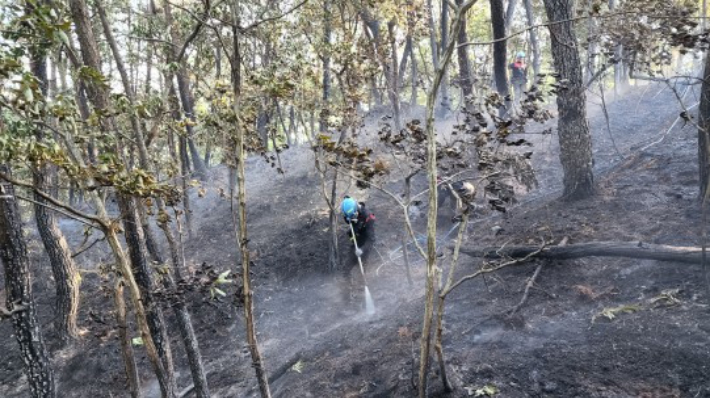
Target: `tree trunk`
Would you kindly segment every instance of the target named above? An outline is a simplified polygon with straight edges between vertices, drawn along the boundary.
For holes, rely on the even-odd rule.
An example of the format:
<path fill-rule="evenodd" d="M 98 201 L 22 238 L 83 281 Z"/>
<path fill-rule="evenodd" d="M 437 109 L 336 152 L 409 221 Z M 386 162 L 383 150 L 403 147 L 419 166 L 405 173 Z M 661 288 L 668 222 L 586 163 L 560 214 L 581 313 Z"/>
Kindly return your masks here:
<path fill-rule="evenodd" d="M 398 89 L 400 90 L 404 87 L 405 83 L 405 79 L 404 79 L 410 57 L 413 61 L 412 53 L 413 55 L 413 41 L 408 30 L 405 40 L 405 46 L 403 50 L 402 56 L 398 68 Z"/>
<path fill-rule="evenodd" d="M 145 267 L 145 254 L 141 247 L 142 240 L 153 261 L 162 264 L 163 260 L 159 248 L 150 228 L 149 219 L 142 202 L 134 202 L 133 198 L 120 198 L 119 204 L 123 203 L 123 213 L 131 227 L 126 229 L 127 241 L 131 236 L 132 247 L 137 248 L 137 253 L 131 253 L 135 258 L 134 269 L 139 262 Z M 205 373 L 197 340 L 191 321 L 190 315 L 182 298 L 178 298 L 173 307 L 175 312 L 176 320 L 186 351 L 194 385 L 194 390 L 197 397 L 204 398 L 210 395 L 207 385 Z M 167 336 L 161 331 L 162 315 L 158 307 L 154 307 L 152 313 L 149 307 L 149 321 L 153 335 L 157 334 L 156 345 L 169 377 L 175 379 L 171 376 L 173 366 Z M 105 34 L 110 45 L 128 97 L 130 101 L 134 102 L 134 93 L 126 78 L 125 70 L 120 53 L 117 48 L 100 0 L 95 1 L 104 28 Z M 135 140 L 137 144 L 140 166 L 147 171 L 153 171 L 154 167 L 148 155 L 142 128 L 138 123 L 132 123 Z M 164 231 L 173 256 L 174 273 L 180 278 L 179 266 L 180 262 L 176 260 L 175 240 L 166 222 L 162 231 Z M 172 277 L 168 274 L 161 277 L 164 287 L 171 292 L 176 291 Z M 138 279 L 149 285 L 148 293 L 153 287 L 146 267 L 145 271 L 137 272 Z M 138 225 L 130 220 L 132 214 L 135 218 L 136 212 L 131 210 L 131 203 L 135 203 L 142 228 L 134 228 Z M 155 199 L 162 212 L 165 212 L 161 197 Z M 148 305 L 150 301 L 144 300 L 144 304 Z M 141 231 L 145 239 L 140 239 Z"/>
<path fill-rule="evenodd" d="M 331 6 L 330 1 L 325 1 L 323 4 L 324 20 L 324 36 L 323 40 L 324 48 L 324 52 L 322 60 L 323 64 L 322 86 L 322 103 L 319 121 L 319 129 L 320 133 L 325 133 L 327 129 L 328 110 L 329 104 L 331 86 L 330 65 L 331 61 L 330 52 L 330 47 L 332 32 L 331 20 L 332 20 Z"/>
<path fill-rule="evenodd" d="M 494 40 L 498 40 L 493 44 L 493 52 L 494 64 L 493 68 L 496 87 L 497 92 L 505 99 L 505 105 L 498 110 L 501 117 L 506 114 L 509 107 L 510 97 L 507 75 L 507 40 L 502 40 L 505 36 L 505 11 L 503 5 L 503 0 L 490 0 L 490 4 L 491 20 Z"/>
<path fill-rule="evenodd" d="M 0 254 L 4 267 L 7 309 L 12 312 L 12 321 L 14 334 L 18 342 L 24 365 L 24 372 L 27 378 L 32 398 L 52 398 L 56 396 L 53 372 L 36 315 L 35 303 L 32 291 L 28 254 L 24 240 L 21 216 L 13 186 L 3 181 L 0 185 Z M 0 165 L 0 172 L 10 175 L 10 170 L 7 165 Z"/>
<path fill-rule="evenodd" d="M 398 133 L 402 128 L 400 110 L 399 87 L 399 71 L 396 40 L 395 33 L 395 25 L 394 21 L 390 21 L 387 26 L 389 35 L 391 60 L 391 65 L 386 65 L 387 61 L 384 59 L 384 64 L 385 70 L 390 69 L 387 74 L 389 98 L 393 109 L 395 125 L 395 131 Z"/>
<path fill-rule="evenodd" d="M 137 324 L 150 361 L 157 378 L 164 397 L 169 397 L 170 384 L 149 329 L 145 310 L 141 297 L 141 293 L 117 235 L 116 227 L 110 219 L 108 215 L 103 201 L 96 191 L 88 192 L 101 222 L 101 229 L 113 253 L 117 268 L 122 275 L 129 287 L 132 302 Z M 84 0 L 70 0 L 69 5 L 81 47 L 83 60 L 86 65 L 98 71 L 101 64 L 97 44 L 91 26 L 88 9 Z M 92 84 L 86 84 L 86 88 L 92 103 L 97 110 L 107 109 L 109 96 L 106 90 L 100 86 Z M 79 167 L 86 167 L 81 153 L 74 143 L 70 133 L 66 140 L 67 146 L 72 158 Z M 109 130 L 106 121 L 101 120 L 101 128 L 107 135 Z M 93 180 L 87 179 L 87 186 L 96 186 Z"/>
<path fill-rule="evenodd" d="M 169 340 L 162 311 L 155 301 L 153 293 L 154 288 L 148 262 L 143 233 L 137 213 L 134 198 L 123 194 L 117 194 L 117 200 L 123 221 L 124 234 L 136 281 L 141 291 L 141 297 L 146 313 L 149 328 L 159 356 L 162 360 L 166 375 L 169 389 L 167 395 L 172 397 L 175 393 L 175 386 L 174 369 Z"/>
<path fill-rule="evenodd" d="M 505 14 L 505 29 L 506 35 L 510 33 L 510 29 L 515 12 L 515 9 L 517 5 L 517 0 L 509 0 L 508 3 Z"/>
<path fill-rule="evenodd" d="M 80 278 L 64 235 L 58 226 L 53 212 L 47 208 L 47 202 L 40 196 L 35 193 L 34 211 L 38 231 L 48 255 L 55 283 L 56 297 L 54 320 L 55 331 L 64 344 L 78 338 L 77 320 L 80 298 Z M 44 163 L 37 166 L 33 171 L 33 184 L 39 189 L 45 192 L 56 192 L 56 187 L 52 186 L 52 182 L 57 176 L 56 166 Z M 31 69 L 39 83 L 41 92 L 47 97 L 47 70 L 46 57 L 34 51 L 31 56 Z M 34 133 L 38 142 L 44 141 L 44 133 L 38 126 Z"/>
<path fill-rule="evenodd" d="M 417 103 L 418 92 L 417 61 L 414 52 L 414 42 L 413 37 L 416 26 L 415 23 L 415 18 L 416 14 L 414 8 L 413 10 L 414 5 L 412 0 L 408 0 L 407 4 L 409 8 L 407 15 L 407 36 L 406 41 L 410 51 L 411 65 L 411 87 L 410 110 L 410 115 Z M 400 78 L 404 79 L 404 73 L 400 73 Z"/>
<path fill-rule="evenodd" d="M 449 90 L 449 78 L 447 69 L 445 67 L 444 71 L 444 75 L 441 81 L 439 110 L 436 114 L 440 117 L 444 117 L 451 108 L 451 104 Z M 449 7 L 446 1 L 442 1 L 441 5 L 440 36 L 440 43 L 439 50 L 441 53 L 449 41 Z"/>
<path fill-rule="evenodd" d="M 253 292 L 251 286 L 251 279 L 250 268 L 251 264 L 247 226 L 245 176 L 246 150 L 246 133 L 239 123 L 235 123 L 235 139 L 234 158 L 237 168 L 237 194 L 238 208 L 234 210 L 234 194 L 229 195 L 232 206 L 232 221 L 241 256 L 243 288 L 241 298 L 237 292 L 237 300 L 243 300 L 246 324 L 246 332 L 248 345 L 259 386 L 262 398 L 271 398 L 267 372 L 258 345 L 254 315 Z M 231 78 L 234 97 L 233 102 L 234 113 L 238 118 L 241 113 L 241 66 L 242 58 L 240 48 L 240 41 L 241 35 L 237 27 L 240 23 L 239 6 L 239 0 L 234 0 L 230 5 L 232 21 L 233 47 L 233 59 L 231 63 Z M 230 182 L 230 190 L 234 190 Z"/>
<path fill-rule="evenodd" d="M 540 72 L 541 61 L 540 46 L 537 35 L 537 30 L 529 27 L 535 26 L 534 12 L 532 4 L 532 0 L 524 0 L 527 22 L 529 30 L 528 30 L 530 46 L 532 50 L 533 58 L 533 66 L 534 78 L 536 79 Z"/>
<path fill-rule="evenodd" d="M 163 6 L 167 24 L 168 24 L 173 45 L 169 47 L 169 62 L 178 62 L 178 67 L 175 75 L 178 86 L 178 91 L 183 111 L 189 122 L 186 125 L 186 139 L 195 173 L 201 179 L 207 178 L 207 169 L 201 156 L 193 139 L 194 133 L 194 129 L 192 125 L 195 121 L 194 108 L 194 100 L 192 96 L 188 74 L 183 60 L 178 60 L 177 48 L 180 46 L 178 36 L 177 27 L 173 26 L 173 19 L 170 5 L 167 3 Z M 171 85 L 172 77 L 168 83 Z"/>
<path fill-rule="evenodd" d="M 190 239 L 193 235 L 192 218 L 188 181 L 189 167 L 189 162 L 186 137 L 178 137 L 179 143 L 179 151 L 182 177 L 181 177 L 183 201 L 183 207 L 187 230 L 187 234 Z"/>
<path fill-rule="evenodd" d="M 470 102 L 473 94 L 473 84 L 470 63 L 468 55 L 468 46 L 462 46 L 462 44 L 468 42 L 466 27 L 466 17 L 464 14 L 464 20 L 463 25 L 458 34 L 457 40 L 459 45 L 457 48 L 457 53 L 459 68 L 459 84 L 461 88 L 464 99 L 463 102 L 468 110 L 469 108 L 469 100 Z M 456 0 L 456 4 L 460 6 L 463 4 L 464 0 Z M 516 0 L 509 0 L 512 2 Z"/>
<path fill-rule="evenodd" d="M 549 25 L 552 52 L 555 68 L 560 77 L 560 81 L 565 81 L 564 86 L 558 90 L 557 101 L 559 113 L 558 124 L 558 131 L 560 146 L 560 156 L 564 174 L 564 193 L 563 197 L 567 200 L 577 200 L 589 197 L 594 193 L 591 138 L 586 116 L 586 95 L 582 74 L 578 46 L 574 30 L 574 24 L 572 20 L 575 16 L 573 0 L 544 0 L 549 21 L 554 24 Z"/>
<path fill-rule="evenodd" d="M 171 304 L 175 312 L 176 322 L 181 335 L 186 352 L 194 386 L 193 390 L 197 398 L 208 398 L 210 393 L 206 377 L 206 373 L 200 351 L 198 340 L 193 327 L 190 314 L 184 301 L 183 297 L 178 296 Z M 159 201 L 159 209 L 161 217 L 160 227 L 163 231 L 167 241 L 171 256 L 173 271 L 177 280 L 182 282 L 183 278 L 180 269 L 183 265 L 184 259 L 178 246 L 172 231 L 168 222 L 169 218 L 163 204 Z M 166 275 L 163 279 L 163 283 L 166 289 L 170 292 L 176 291 L 175 283 L 170 275 Z"/>
<path fill-rule="evenodd" d="M 702 87 L 701 85 L 700 101 L 698 115 L 698 123 L 699 127 L 698 134 L 698 154 L 700 199 L 707 198 L 710 194 L 709 190 L 710 186 L 710 51 L 706 51 Z"/>
<path fill-rule="evenodd" d="M 106 39 L 113 54 L 117 69 L 119 72 L 126 97 L 131 105 L 135 105 L 135 92 L 116 42 L 101 0 L 95 0 L 94 4 L 100 19 Z M 144 128 L 135 112 L 129 112 L 130 123 L 133 131 L 135 144 L 138 150 L 138 155 L 140 167 L 146 171 L 150 172 L 151 170 L 145 138 Z M 138 204 L 141 224 L 143 228 L 146 247 L 154 261 L 162 262 L 161 255 L 146 213 L 141 203 Z"/>
<path fill-rule="evenodd" d="M 427 0 L 427 12 L 429 32 L 430 49 L 432 57 L 432 63 L 434 70 L 437 70 L 439 66 L 439 53 L 437 37 L 436 30 L 436 25 L 434 20 L 433 9 L 433 4 L 432 0 Z"/>
<path fill-rule="evenodd" d="M 427 222 L 427 272 L 425 294 L 425 304 L 424 317 L 420 342 L 420 357 L 418 394 L 419 398 L 427 397 L 428 375 L 431 346 L 431 332 L 434 312 L 435 284 L 437 273 L 436 238 L 437 210 L 437 162 L 436 158 L 437 148 L 436 133 L 434 129 L 434 109 L 437 95 L 441 81 L 445 75 L 445 70 L 454 51 L 456 40 L 452 40 L 445 44 L 446 51 L 442 55 L 441 63 L 436 70 L 433 84 L 428 94 L 426 116 L 427 154 L 427 163 L 426 168 L 429 186 L 429 208 Z M 459 32 L 463 25 L 463 17 L 470 7 L 474 4 L 476 0 L 469 0 L 458 9 L 454 21 L 452 32 L 454 37 L 458 37 Z"/>
<path fill-rule="evenodd" d="M 637 241 L 631 242 L 599 241 L 546 247 L 534 257 L 548 259 L 572 259 L 586 257 L 618 257 L 667 261 L 691 264 L 700 264 L 702 260 L 702 247 L 676 246 L 653 244 Z M 461 249 L 461 253 L 474 257 L 495 258 L 523 258 L 541 249 L 535 246 L 512 246 L 503 248 L 498 247 L 480 248 L 469 248 Z"/>
<path fill-rule="evenodd" d="M 588 44 L 587 49 L 586 75 L 585 82 L 591 82 L 595 72 L 595 65 L 597 49 L 596 34 L 597 25 L 595 19 L 591 14 L 591 12 L 593 5 L 593 0 L 587 0 L 588 15 L 587 24 L 587 40 Z"/>
<path fill-rule="evenodd" d="M 120 343 L 129 390 L 132 398 L 140 398 L 140 380 L 135 361 L 135 354 L 133 348 L 132 339 L 128 327 L 126 313 L 126 305 L 124 297 L 124 285 L 123 280 L 119 278 L 116 282 L 114 289 L 115 313 L 117 324 L 119 341 Z"/>

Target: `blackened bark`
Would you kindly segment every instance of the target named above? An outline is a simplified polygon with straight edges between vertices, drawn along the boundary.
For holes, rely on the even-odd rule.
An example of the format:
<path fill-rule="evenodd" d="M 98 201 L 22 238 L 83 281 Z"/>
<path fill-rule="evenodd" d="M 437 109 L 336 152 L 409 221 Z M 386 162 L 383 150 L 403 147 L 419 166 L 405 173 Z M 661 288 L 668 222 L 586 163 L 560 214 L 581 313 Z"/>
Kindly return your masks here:
<path fill-rule="evenodd" d="M 54 326 L 60 340 L 65 343 L 78 338 L 77 319 L 80 300 L 80 277 L 78 273 L 69 248 L 65 238 L 58 226 L 54 214 L 45 206 L 46 201 L 35 193 L 34 198 L 36 202 L 34 209 L 37 227 L 45 249 L 49 258 L 55 284 L 56 294 Z M 34 171 L 33 176 L 34 185 L 44 192 L 48 191 L 50 179 L 49 166 L 43 165 Z"/>
<path fill-rule="evenodd" d="M 507 75 L 507 40 L 502 40 L 505 36 L 505 11 L 503 5 L 503 0 L 490 0 L 491 20 L 494 40 L 497 40 L 493 47 L 494 69 L 494 78 L 497 92 L 506 99 L 506 106 L 509 101 L 509 89 Z M 505 107 L 501 107 L 500 114 L 502 115 L 506 113 Z"/>
<path fill-rule="evenodd" d="M 28 381 L 32 398 L 51 398 L 56 397 L 53 371 L 48 356 L 36 315 L 35 304 L 31 284 L 31 279 L 27 249 L 24 241 L 20 212 L 13 186 L 3 181 L 0 185 L 0 256 L 4 265 L 7 308 L 11 311 L 19 305 L 25 308 L 13 313 L 12 318 L 14 333 L 19 345 L 24 365 L 24 371 Z M 0 165 L 0 172 L 10 175 L 10 168 L 6 165 Z"/>
<path fill-rule="evenodd" d="M 181 168 L 182 176 L 181 180 L 183 191 L 183 205 L 188 237 L 192 238 L 192 218 L 190 200 L 188 189 L 188 179 L 187 177 L 189 173 L 189 162 L 187 150 L 187 141 L 185 137 L 179 137 L 179 148 Z"/>
<path fill-rule="evenodd" d="M 186 305 L 182 297 L 178 296 L 172 304 L 175 313 L 177 325 L 181 335 L 186 352 L 194 386 L 193 390 L 197 398 L 208 398 L 210 395 L 204 367 L 196 334 L 192 325 L 191 318 Z M 178 281 L 183 280 L 180 269 L 183 264 L 183 258 L 172 231 L 168 222 L 168 218 L 163 205 L 159 204 L 160 210 L 164 215 L 159 219 L 164 220 L 160 224 L 160 228 L 162 229 L 167 240 L 172 262 L 174 274 Z M 168 274 L 163 280 L 164 287 L 169 291 L 175 291 L 176 287 L 172 277 Z"/>
<path fill-rule="evenodd" d="M 459 45 L 457 48 L 457 54 L 459 69 L 459 82 L 464 98 L 464 105 L 468 108 L 470 99 L 473 93 L 473 84 L 470 63 L 468 55 L 468 46 L 462 46 L 462 44 L 468 42 L 466 27 L 466 20 L 464 15 L 464 22 L 458 34 L 457 41 Z M 456 0 L 457 6 L 461 6 L 464 1 L 462 0 Z"/>
<path fill-rule="evenodd" d="M 698 152 L 700 195 L 700 199 L 704 199 L 708 196 L 708 192 L 710 175 L 710 50 L 705 55 L 705 64 L 703 78 L 704 79 L 701 88 L 701 94 L 699 110 Z"/>
<path fill-rule="evenodd" d="M 137 367 L 135 361 L 135 355 L 133 347 L 132 340 L 128 327 L 126 312 L 126 305 L 124 295 L 124 288 L 123 279 L 118 279 L 114 291 L 115 316 L 117 324 L 119 341 L 121 345 L 121 349 L 129 390 L 132 398 L 140 398 L 140 379 L 137 371 Z"/>
<path fill-rule="evenodd" d="M 143 203 L 137 202 L 136 204 L 144 236 L 146 248 L 152 262 L 163 263 L 164 259 L 160 248 L 150 223 L 150 219 Z"/>
<path fill-rule="evenodd" d="M 153 293 L 154 288 L 148 262 L 143 233 L 137 213 L 134 198 L 123 194 L 117 194 L 117 200 L 123 221 L 125 236 L 134 275 L 141 292 L 141 298 L 145 308 L 148 325 L 159 356 L 164 366 L 168 387 L 167 396 L 172 397 L 175 393 L 175 387 L 174 370 L 169 340 L 165 326 L 162 311 L 155 301 Z"/>
<path fill-rule="evenodd" d="M 592 161 L 591 138 L 586 116 L 586 96 L 579 53 L 579 47 L 574 30 L 574 22 L 570 20 L 575 16 L 574 9 L 574 0 L 544 0 L 548 19 L 552 24 L 548 26 L 551 38 L 551 46 L 555 69 L 560 76 L 560 81 L 566 81 L 558 91 L 557 101 L 559 113 L 558 124 L 558 131 L 560 146 L 560 156 L 564 174 L 564 198 L 568 200 L 577 200 L 591 196 L 594 192 Z"/>
<path fill-rule="evenodd" d="M 450 109 L 449 80 L 447 69 L 444 70 L 444 75 L 441 81 L 440 96 L 440 101 L 437 114 L 441 117 L 445 116 Z M 442 1 L 441 6 L 440 35 L 441 40 L 439 46 L 439 50 L 441 53 L 449 41 L 449 6 L 446 1 Z"/>
<path fill-rule="evenodd" d="M 65 238 L 58 226 L 54 214 L 46 207 L 47 201 L 35 192 L 34 197 L 35 201 L 34 208 L 36 222 L 39 234 L 49 258 L 55 284 L 56 297 L 54 322 L 55 330 L 60 340 L 65 343 L 78 338 L 77 320 L 80 296 L 79 292 L 80 278 Z M 35 186 L 44 192 L 51 192 L 56 191 L 52 185 L 52 180 L 57 177 L 56 168 L 44 162 L 33 169 L 33 182 Z M 41 92 L 47 96 L 47 69 L 46 58 L 37 52 L 33 52 L 31 59 L 31 69 L 39 83 Z M 43 141 L 44 135 L 43 130 L 37 129 L 34 134 L 39 142 Z"/>

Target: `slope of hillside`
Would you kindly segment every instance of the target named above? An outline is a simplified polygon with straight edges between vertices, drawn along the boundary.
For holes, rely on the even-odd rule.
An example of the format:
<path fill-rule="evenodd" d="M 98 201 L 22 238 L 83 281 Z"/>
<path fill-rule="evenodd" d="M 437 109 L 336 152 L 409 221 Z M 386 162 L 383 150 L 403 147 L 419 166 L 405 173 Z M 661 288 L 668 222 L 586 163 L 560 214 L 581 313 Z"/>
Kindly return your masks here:
<path fill-rule="evenodd" d="M 588 258 L 576 260 L 535 262 L 510 268 L 460 286 L 447 300 L 444 346 L 456 391 L 449 396 L 469 396 L 478 388 L 495 385 L 500 397 L 637 397 L 710 396 L 707 364 L 710 321 L 706 315 L 710 301 L 699 266 L 630 259 Z M 268 169 L 259 158 L 249 159 L 247 180 L 251 245 L 254 255 L 255 298 L 259 337 L 275 397 L 412 397 L 422 308 L 423 266 L 414 256 L 414 287 L 407 284 L 401 260 L 401 211 L 381 192 L 347 191 L 365 199 L 377 215 L 378 251 L 368 273 L 377 313 L 368 317 L 360 307 L 343 302 L 334 277 L 327 273 L 327 214 L 310 150 L 300 147 L 282 155 L 288 171 L 283 177 Z M 617 150 L 611 142 L 603 112 L 590 111 L 599 188 L 596 198 L 569 205 L 555 200 L 561 180 L 555 135 L 534 135 L 534 161 L 542 184 L 505 217 L 479 213 L 467 233 L 466 245 L 472 247 L 536 242 L 543 238 L 556 243 L 566 237 L 571 244 L 594 240 L 642 241 L 670 244 L 699 245 L 700 219 L 695 194 L 697 188 L 696 135 L 691 126 L 678 126 L 661 140 L 679 111 L 671 93 L 657 85 L 640 87 L 609 105 L 610 123 Z M 80 344 L 54 354 L 60 393 L 67 397 L 126 396 L 123 371 L 112 316 L 108 280 L 98 270 L 110 264 L 110 258 L 100 245 L 79 257 L 84 270 L 83 305 L 80 320 L 90 344 Z M 191 293 L 189 299 L 214 396 L 231 397 L 257 396 L 256 385 L 245 343 L 241 313 L 233 298 L 234 286 L 227 287 L 228 297 L 214 302 L 206 293 Z M 206 185 L 206 196 L 194 200 L 195 236 L 185 246 L 189 268 L 199 269 L 205 265 L 219 271 L 234 269 L 238 261 L 228 202 L 218 194 L 227 179 L 223 168 L 216 168 Z M 0 397 L 21 397 L 26 395 L 15 339 L 7 338 L 0 342 L 4 360 L 0 365 Z M 49 335 L 53 288 L 39 242 L 32 231 L 36 294 L 40 299 L 39 315 Z M 172 336 L 180 385 L 189 398 L 189 371 L 177 336 Z M 505 312 L 520 301 L 524 284 L 539 264 L 543 267 L 527 302 L 510 318 Z M 452 224 L 442 216 L 440 234 L 443 252 L 447 254 Z M 462 258 L 461 277 L 480 267 L 480 259 Z M 431 396 L 444 396 L 433 364 Z M 598 314 L 623 305 L 631 309 L 610 319 Z M 147 396 L 158 396 L 157 384 L 149 378 L 143 382 Z M 143 375 L 151 375 L 146 358 L 139 360 Z M 12 335 L 9 322 L 1 323 L 0 334 Z M 81 227 L 64 220 L 62 227 L 74 231 Z M 419 176 L 414 188 L 424 186 L 423 176 Z M 389 186 L 396 190 L 401 181 L 392 181 Z"/>

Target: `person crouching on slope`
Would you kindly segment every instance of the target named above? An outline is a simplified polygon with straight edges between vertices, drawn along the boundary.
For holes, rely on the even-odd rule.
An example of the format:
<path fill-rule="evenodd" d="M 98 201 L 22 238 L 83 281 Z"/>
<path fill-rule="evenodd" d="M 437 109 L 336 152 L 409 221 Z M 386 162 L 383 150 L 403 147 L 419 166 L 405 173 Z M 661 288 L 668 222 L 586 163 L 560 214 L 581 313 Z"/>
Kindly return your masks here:
<path fill-rule="evenodd" d="M 347 253 L 340 258 L 343 264 L 342 270 L 342 274 L 346 282 L 346 285 L 343 290 L 346 302 L 353 298 L 353 291 L 359 291 L 354 286 L 352 274 L 355 269 L 355 275 L 361 275 L 357 278 L 360 283 L 364 283 L 359 267 L 358 256 L 362 262 L 364 267 L 368 264 L 370 256 L 375 240 L 375 215 L 368 210 L 363 202 L 359 202 L 346 195 L 341 204 L 341 210 L 343 214 L 344 220 L 348 226 L 347 233 L 350 243 L 347 247 Z"/>

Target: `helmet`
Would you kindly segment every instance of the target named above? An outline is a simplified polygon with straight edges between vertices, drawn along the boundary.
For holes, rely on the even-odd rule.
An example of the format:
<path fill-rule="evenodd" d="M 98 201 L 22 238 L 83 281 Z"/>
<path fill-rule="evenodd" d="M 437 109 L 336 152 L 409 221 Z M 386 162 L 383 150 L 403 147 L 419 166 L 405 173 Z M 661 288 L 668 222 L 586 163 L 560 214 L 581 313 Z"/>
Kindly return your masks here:
<path fill-rule="evenodd" d="M 524 58 L 526 55 L 527 54 L 523 51 L 520 51 L 516 54 L 517 58 Z"/>
<path fill-rule="evenodd" d="M 346 220 L 350 221 L 355 215 L 358 209 L 358 205 L 356 201 L 352 198 L 348 196 L 346 196 L 341 205 L 341 209 Z"/>

